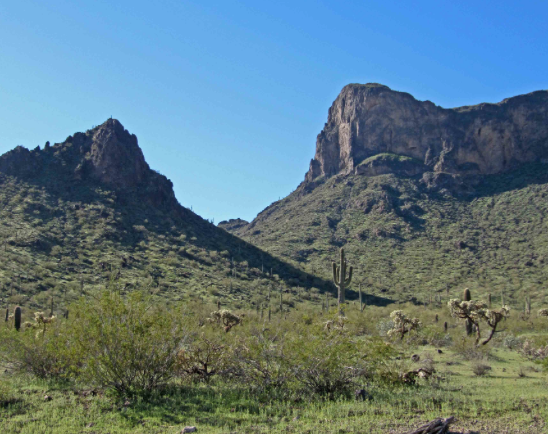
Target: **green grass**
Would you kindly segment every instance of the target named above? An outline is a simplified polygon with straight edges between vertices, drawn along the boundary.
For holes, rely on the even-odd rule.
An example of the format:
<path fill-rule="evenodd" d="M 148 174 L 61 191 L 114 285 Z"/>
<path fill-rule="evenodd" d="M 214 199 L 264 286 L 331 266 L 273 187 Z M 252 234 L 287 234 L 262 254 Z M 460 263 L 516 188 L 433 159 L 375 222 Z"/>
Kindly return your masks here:
<path fill-rule="evenodd" d="M 248 395 L 245 390 L 229 389 L 220 385 L 175 388 L 147 401 L 137 400 L 124 407 L 123 401 L 101 394 L 93 395 L 76 387 L 61 386 L 19 377 L 7 378 L 14 401 L 0 408 L 0 422 L 4 432 L 17 433 L 178 433 L 185 425 L 196 425 L 201 433 L 249 433 L 272 432 L 313 433 L 367 432 L 376 433 L 403 432 L 437 417 L 455 416 L 458 420 L 452 429 L 465 429 L 487 433 L 519 432 L 524 433 L 546 433 L 545 424 L 548 419 L 548 399 L 545 392 L 547 384 L 545 373 L 538 372 L 537 366 L 520 358 L 517 354 L 506 350 L 493 351 L 494 360 L 489 360 L 492 370 L 488 376 L 476 378 L 471 369 L 472 362 L 463 360 L 450 350 L 440 355 L 431 348 L 426 347 L 419 353 L 423 358 L 428 352 L 434 360 L 439 379 L 414 386 L 390 389 L 370 388 L 374 400 L 364 402 L 351 400 L 299 402 L 259 401 Z M 519 367 L 525 368 L 526 377 L 519 377 Z M 45 394 L 52 397 L 51 401 L 44 401 Z"/>

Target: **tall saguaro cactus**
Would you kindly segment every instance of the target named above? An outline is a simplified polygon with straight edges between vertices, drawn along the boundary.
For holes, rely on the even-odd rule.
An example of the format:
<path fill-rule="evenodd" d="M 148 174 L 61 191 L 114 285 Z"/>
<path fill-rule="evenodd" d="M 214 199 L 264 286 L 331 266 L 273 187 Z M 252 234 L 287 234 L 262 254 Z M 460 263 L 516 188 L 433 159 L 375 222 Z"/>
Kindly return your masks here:
<path fill-rule="evenodd" d="M 344 250 L 342 247 L 340 250 L 340 265 L 337 265 L 334 261 L 332 265 L 333 273 L 333 283 L 337 286 L 338 290 L 338 299 L 339 311 L 341 314 L 341 304 L 345 303 L 345 288 L 351 283 L 353 267 L 351 265 L 349 268 L 348 279 L 346 276 L 346 262 L 345 257 Z"/>
<path fill-rule="evenodd" d="M 17 306 L 14 311 L 14 325 L 16 330 L 19 331 L 21 327 L 21 322 L 22 312 L 20 307 L 18 306 Z"/>
<path fill-rule="evenodd" d="M 466 331 L 467 335 L 470 336 L 473 332 L 473 325 L 470 319 L 466 319 L 465 323 Z M 463 301 L 471 301 L 471 293 L 470 291 L 467 287 L 463 292 Z"/>

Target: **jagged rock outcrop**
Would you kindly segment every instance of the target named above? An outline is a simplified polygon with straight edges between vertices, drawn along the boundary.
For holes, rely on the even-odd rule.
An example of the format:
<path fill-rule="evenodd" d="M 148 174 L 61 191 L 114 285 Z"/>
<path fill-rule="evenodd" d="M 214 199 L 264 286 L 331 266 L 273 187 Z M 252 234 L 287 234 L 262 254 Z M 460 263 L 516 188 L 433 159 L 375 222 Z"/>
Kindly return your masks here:
<path fill-rule="evenodd" d="M 391 160 L 392 168 L 364 167 L 363 162 L 373 156 L 383 153 L 412 158 L 420 164 L 410 169 L 409 161 L 405 162 L 404 173 L 420 174 L 419 165 L 424 164 L 423 171 L 463 174 L 492 174 L 510 170 L 520 163 L 531 162 L 548 158 L 548 91 L 539 91 L 506 99 L 497 104 L 482 103 L 478 105 L 449 109 L 442 108 L 429 101 L 419 101 L 409 94 L 392 90 L 386 86 L 378 84 L 351 84 L 345 86 L 329 110 L 328 121 L 317 139 L 316 153 L 305 179 L 309 183 L 321 176 L 329 177 L 338 174 L 362 173 L 368 175 L 390 171 L 398 172 L 397 161 Z"/>
<path fill-rule="evenodd" d="M 218 227 L 222 228 L 231 233 L 236 232 L 241 229 L 246 227 L 249 223 L 248 221 L 238 218 L 236 219 L 230 219 L 227 221 L 222 221 L 218 223 Z"/>
<path fill-rule="evenodd" d="M 129 133 L 118 120 L 110 119 L 85 133 L 80 132 L 68 137 L 64 142 L 51 146 L 47 145 L 43 149 L 37 148 L 32 151 L 20 146 L 0 157 L 0 173 L 26 179 L 60 176 L 66 181 L 70 175 L 74 181 L 90 181 L 104 184 L 110 188 L 120 191 L 128 191 L 137 192 L 155 206 L 178 207 L 171 181 L 164 176 L 150 169 L 138 144 L 137 137 Z"/>

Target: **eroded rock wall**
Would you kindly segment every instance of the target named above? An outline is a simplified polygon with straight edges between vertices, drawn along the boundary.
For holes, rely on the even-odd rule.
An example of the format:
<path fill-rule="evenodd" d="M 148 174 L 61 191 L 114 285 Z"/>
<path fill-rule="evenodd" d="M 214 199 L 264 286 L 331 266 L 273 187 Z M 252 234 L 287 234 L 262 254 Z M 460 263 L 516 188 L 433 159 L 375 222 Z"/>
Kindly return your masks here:
<path fill-rule="evenodd" d="M 492 174 L 509 170 L 518 164 L 548 158 L 548 91 L 539 91 L 506 99 L 496 104 L 483 103 L 478 105 L 449 109 L 442 108 L 429 101 L 419 101 L 409 94 L 395 91 L 381 84 L 350 84 L 343 89 L 329 110 L 328 121 L 317 139 L 316 153 L 306 177 L 306 181 L 312 181 L 320 176 L 355 173 L 360 162 L 378 153 L 390 153 L 414 158 L 424 163 L 425 169 L 430 171 L 463 174 Z"/>

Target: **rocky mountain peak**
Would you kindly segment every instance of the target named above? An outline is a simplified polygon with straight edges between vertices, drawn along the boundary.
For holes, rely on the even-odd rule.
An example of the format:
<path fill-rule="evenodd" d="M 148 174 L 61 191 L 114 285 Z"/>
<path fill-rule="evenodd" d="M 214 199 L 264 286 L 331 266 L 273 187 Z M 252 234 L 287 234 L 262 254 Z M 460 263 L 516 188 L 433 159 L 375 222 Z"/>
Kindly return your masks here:
<path fill-rule="evenodd" d="M 371 83 L 366 84 L 350 84 L 344 87 L 329 110 L 327 123 L 317 138 L 316 153 L 305 179 L 308 183 L 321 176 L 328 177 L 338 174 L 362 174 L 371 175 L 398 171 L 398 162 L 404 163 L 403 173 L 413 175 L 425 171 L 442 172 L 456 174 L 492 174 L 509 170 L 522 163 L 548 158 L 548 91 L 539 91 L 506 99 L 497 104 L 482 104 L 445 110 L 429 101 L 418 101 L 410 94 L 393 90 L 381 84 Z M 382 153 L 390 158 L 368 160 Z"/>
<path fill-rule="evenodd" d="M 151 169 L 146 162 L 136 136 L 128 132 L 118 120 L 111 118 L 102 124 L 83 133 L 79 132 L 70 136 L 63 142 L 50 146 L 49 141 L 43 149 L 37 148 L 32 151 L 20 146 L 0 157 L 0 171 L 7 175 L 25 179 L 36 179 L 50 184 L 55 178 L 62 182 L 89 182 L 102 184 L 111 189 L 122 191 L 139 193 L 155 206 L 179 207 L 173 192 L 171 181 Z"/>
<path fill-rule="evenodd" d="M 82 171 L 102 182 L 118 188 L 131 188 L 139 184 L 144 180 L 150 169 L 138 144 L 137 137 L 129 133 L 118 120 L 112 118 L 88 132 L 80 145 L 85 147 L 86 153 L 82 162 L 76 171 Z"/>

